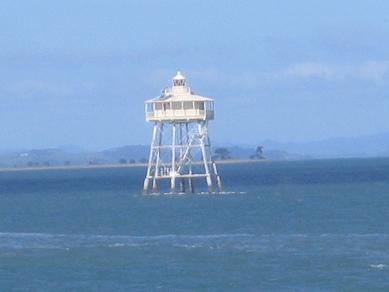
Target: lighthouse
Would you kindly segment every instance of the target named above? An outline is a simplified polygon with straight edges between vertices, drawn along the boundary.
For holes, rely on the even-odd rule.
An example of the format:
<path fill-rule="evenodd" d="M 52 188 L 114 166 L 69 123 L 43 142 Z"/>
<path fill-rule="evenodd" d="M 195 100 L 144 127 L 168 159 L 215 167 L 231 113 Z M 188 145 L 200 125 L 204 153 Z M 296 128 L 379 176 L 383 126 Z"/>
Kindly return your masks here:
<path fill-rule="evenodd" d="M 158 185 L 167 180 L 171 193 L 184 192 L 194 193 L 194 182 L 201 180 L 205 183 L 209 192 L 217 192 L 222 190 L 221 180 L 215 163 L 212 158 L 211 143 L 208 130 L 208 122 L 214 119 L 214 100 L 208 97 L 204 97 L 196 94 L 188 87 L 185 77 L 178 71 L 172 81 L 172 86 L 164 88 L 159 96 L 145 102 L 145 116 L 147 121 L 153 124 L 153 129 L 147 170 L 143 188 L 145 194 L 150 193 L 158 193 Z"/>

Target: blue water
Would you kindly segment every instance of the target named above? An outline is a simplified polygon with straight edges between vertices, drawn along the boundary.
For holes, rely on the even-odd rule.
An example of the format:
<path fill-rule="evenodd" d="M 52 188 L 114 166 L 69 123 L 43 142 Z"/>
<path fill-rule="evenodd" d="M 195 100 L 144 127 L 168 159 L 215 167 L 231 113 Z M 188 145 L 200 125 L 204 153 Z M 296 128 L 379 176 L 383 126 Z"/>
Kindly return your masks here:
<path fill-rule="evenodd" d="M 142 196 L 140 192 L 144 173 L 143 168 L 33 171 L 0 173 L 0 291 L 198 291 L 202 290 L 215 291 L 389 291 L 389 159 L 356 159 L 296 162 L 274 162 L 255 164 L 219 165 L 226 192 L 220 195 L 178 195 Z"/>

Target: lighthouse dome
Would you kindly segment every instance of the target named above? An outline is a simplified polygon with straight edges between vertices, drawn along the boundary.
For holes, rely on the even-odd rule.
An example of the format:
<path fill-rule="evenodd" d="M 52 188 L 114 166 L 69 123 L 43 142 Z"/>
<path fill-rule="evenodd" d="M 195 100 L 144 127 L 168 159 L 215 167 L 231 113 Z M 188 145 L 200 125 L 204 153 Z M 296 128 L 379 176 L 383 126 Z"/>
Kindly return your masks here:
<path fill-rule="evenodd" d="M 177 71 L 176 75 L 173 78 L 173 86 L 186 86 L 186 82 L 185 78 L 181 73 L 180 71 Z"/>
<path fill-rule="evenodd" d="M 180 71 L 177 71 L 176 75 L 173 77 L 173 80 L 184 80 L 185 78 Z"/>

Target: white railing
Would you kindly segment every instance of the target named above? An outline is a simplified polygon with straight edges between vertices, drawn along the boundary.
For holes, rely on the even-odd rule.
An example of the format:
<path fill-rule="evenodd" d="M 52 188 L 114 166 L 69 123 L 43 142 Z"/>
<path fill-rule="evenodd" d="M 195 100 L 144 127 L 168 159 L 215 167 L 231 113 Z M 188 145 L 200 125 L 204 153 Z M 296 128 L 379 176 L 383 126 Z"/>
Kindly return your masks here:
<path fill-rule="evenodd" d="M 162 119 L 166 120 L 181 119 L 213 119 L 214 115 L 214 111 L 210 110 L 190 109 L 186 110 L 180 109 L 176 110 L 172 109 L 169 109 L 165 110 L 159 110 L 148 112 L 146 112 L 146 118 L 155 120 Z"/>

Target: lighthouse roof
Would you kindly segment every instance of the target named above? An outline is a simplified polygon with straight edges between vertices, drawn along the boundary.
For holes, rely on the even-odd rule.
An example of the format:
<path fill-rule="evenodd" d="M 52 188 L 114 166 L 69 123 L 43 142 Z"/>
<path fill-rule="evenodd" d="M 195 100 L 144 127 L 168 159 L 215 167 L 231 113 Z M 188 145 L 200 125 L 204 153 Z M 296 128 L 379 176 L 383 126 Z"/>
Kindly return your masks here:
<path fill-rule="evenodd" d="M 184 80 L 185 78 L 181 73 L 180 71 L 177 71 L 176 75 L 173 77 L 173 80 Z"/>
<path fill-rule="evenodd" d="M 194 94 L 191 90 L 186 84 L 185 77 L 178 70 L 176 74 L 173 78 L 173 86 L 164 88 L 160 96 L 147 100 L 146 103 L 155 102 L 160 102 L 181 101 L 212 101 L 212 99 L 210 98 Z"/>
<path fill-rule="evenodd" d="M 154 102 L 161 102 L 180 101 L 212 101 L 212 99 L 210 98 L 192 94 L 182 95 L 176 95 L 173 94 L 169 95 L 163 95 L 150 99 L 146 101 L 147 103 Z"/>

